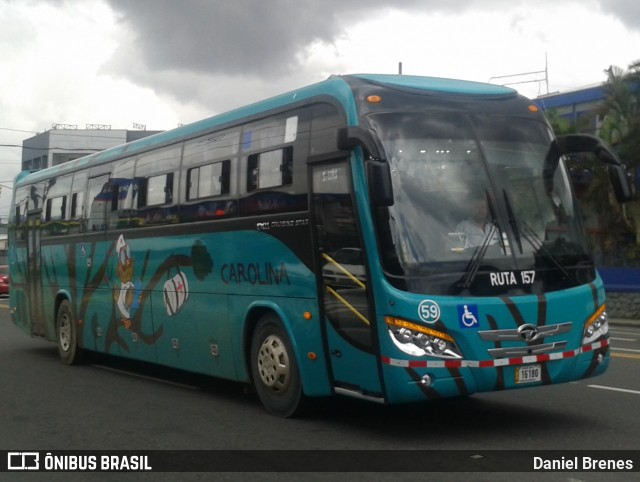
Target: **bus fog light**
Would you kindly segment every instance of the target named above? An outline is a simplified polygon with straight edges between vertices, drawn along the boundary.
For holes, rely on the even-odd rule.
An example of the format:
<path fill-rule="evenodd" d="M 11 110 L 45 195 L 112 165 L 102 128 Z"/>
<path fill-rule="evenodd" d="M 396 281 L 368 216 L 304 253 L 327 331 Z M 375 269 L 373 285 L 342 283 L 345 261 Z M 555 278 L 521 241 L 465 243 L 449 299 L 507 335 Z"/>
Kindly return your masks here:
<path fill-rule="evenodd" d="M 432 378 L 430 375 L 426 374 L 427 375 L 422 376 L 420 383 L 424 386 L 427 387 L 431 386 L 433 382 Z"/>

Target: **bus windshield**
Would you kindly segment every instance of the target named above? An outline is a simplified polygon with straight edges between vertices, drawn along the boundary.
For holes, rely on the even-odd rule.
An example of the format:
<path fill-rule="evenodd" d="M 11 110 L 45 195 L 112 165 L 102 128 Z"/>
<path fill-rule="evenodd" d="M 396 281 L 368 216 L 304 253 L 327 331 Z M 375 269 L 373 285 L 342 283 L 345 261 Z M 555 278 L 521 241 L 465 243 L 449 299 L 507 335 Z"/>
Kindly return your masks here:
<path fill-rule="evenodd" d="M 556 153 L 551 132 L 544 123 L 526 118 L 471 114 L 447 111 L 371 114 L 367 119 L 381 140 L 390 166 L 395 200 L 384 222 L 379 223 L 383 262 L 388 279 L 396 286 L 414 292 L 437 294 L 486 296 L 538 293 L 563 289 L 594 280 L 595 273 L 581 225 L 572 198 L 567 171 Z"/>

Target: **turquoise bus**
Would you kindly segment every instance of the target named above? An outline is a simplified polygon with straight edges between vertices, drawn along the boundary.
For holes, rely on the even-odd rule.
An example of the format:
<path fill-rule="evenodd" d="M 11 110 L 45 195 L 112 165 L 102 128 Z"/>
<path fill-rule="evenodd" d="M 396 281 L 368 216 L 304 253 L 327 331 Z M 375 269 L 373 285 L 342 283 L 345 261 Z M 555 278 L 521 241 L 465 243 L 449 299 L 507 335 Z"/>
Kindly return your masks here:
<path fill-rule="evenodd" d="M 10 226 L 11 317 L 28 334 L 56 342 L 63 363 L 75 364 L 94 351 L 252 384 L 266 410 L 281 416 L 293 416 L 308 399 L 338 394 L 388 404 L 422 401 L 482 392 L 565 382 L 604 373 L 610 357 L 604 287 L 594 267 L 564 160 L 566 156 L 596 156 L 609 176 L 617 201 L 626 202 L 632 195 L 625 169 L 611 149 L 594 137 L 575 135 L 555 139 L 543 114 L 531 102 L 510 88 L 456 80 L 392 75 L 344 75 L 195 123 L 39 171 L 21 173 L 15 181 Z"/>

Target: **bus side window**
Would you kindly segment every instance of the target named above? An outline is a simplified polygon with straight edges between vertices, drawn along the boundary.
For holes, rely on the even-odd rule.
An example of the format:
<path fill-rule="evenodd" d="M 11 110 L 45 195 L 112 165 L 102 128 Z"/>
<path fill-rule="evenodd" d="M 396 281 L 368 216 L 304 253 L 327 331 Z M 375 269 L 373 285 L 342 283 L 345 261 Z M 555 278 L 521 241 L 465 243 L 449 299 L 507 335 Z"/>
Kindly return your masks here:
<path fill-rule="evenodd" d="M 335 153 L 337 149 L 337 132 L 340 127 L 343 127 L 347 124 L 335 105 L 328 104 L 318 104 L 313 107 L 313 116 L 311 122 L 311 135 L 309 153 L 310 157 L 323 155 L 329 153 Z"/>
<path fill-rule="evenodd" d="M 173 185 L 174 173 L 168 173 L 150 177 L 142 181 L 138 195 L 138 207 L 156 206 L 166 204 L 171 204 L 173 201 Z"/>
<path fill-rule="evenodd" d="M 187 172 L 187 201 L 228 194 L 230 191 L 230 159 L 225 161 L 213 163 L 189 169 Z"/>
<path fill-rule="evenodd" d="M 69 226 L 67 219 L 68 201 L 69 195 L 72 185 L 72 174 L 55 178 L 49 180 L 43 194 L 45 198 L 43 204 L 42 223 L 42 235 L 45 236 L 67 234 Z"/>
<path fill-rule="evenodd" d="M 14 217 L 15 235 L 17 240 L 21 240 L 25 239 L 25 234 L 24 230 L 27 224 L 28 201 L 29 191 L 29 186 L 26 187 L 22 187 L 17 190 L 15 196 L 15 208 Z"/>
<path fill-rule="evenodd" d="M 83 192 L 73 192 L 71 199 L 71 204 L 70 219 L 76 219 L 82 216 Z"/>
<path fill-rule="evenodd" d="M 45 214 L 42 232 L 43 236 L 66 234 L 68 230 L 67 222 L 65 224 L 66 216 L 67 196 L 58 196 L 60 197 L 49 198 L 46 200 L 45 207 Z"/>
<path fill-rule="evenodd" d="M 178 187 L 176 182 L 179 177 L 175 174 L 179 171 L 184 144 L 180 143 L 158 150 L 147 152 L 139 155 L 136 160 L 135 173 L 133 180 L 133 190 L 132 223 L 137 226 L 157 225 L 178 222 Z"/>
<path fill-rule="evenodd" d="M 66 219 L 66 214 L 67 196 L 58 197 L 47 199 L 45 221 L 60 221 Z"/>
<path fill-rule="evenodd" d="M 109 181 L 109 175 L 102 175 L 102 176 L 91 178 L 88 183 L 88 196 L 87 200 L 88 206 L 86 213 L 88 216 L 88 230 L 94 232 L 104 231 L 107 227 L 106 223 L 107 207 L 111 208 L 113 195 L 111 183 Z"/>
<path fill-rule="evenodd" d="M 70 209 L 70 213 L 69 217 L 70 223 L 69 233 L 74 233 L 87 232 L 87 225 L 85 217 L 85 212 L 84 208 L 85 198 L 84 194 L 87 187 L 88 172 L 86 170 L 74 173 L 71 190 Z"/>
<path fill-rule="evenodd" d="M 276 187 L 291 184 L 293 180 L 292 170 L 293 166 L 293 146 L 287 146 L 287 147 L 270 151 L 249 155 L 247 163 L 247 191 L 250 192 L 255 190 Z"/>
<path fill-rule="evenodd" d="M 112 175 L 111 179 L 113 195 L 110 216 L 110 229 L 121 229 L 130 227 L 131 221 L 131 209 L 134 196 L 134 172 L 136 159 L 133 157 L 117 160 L 112 167 Z"/>

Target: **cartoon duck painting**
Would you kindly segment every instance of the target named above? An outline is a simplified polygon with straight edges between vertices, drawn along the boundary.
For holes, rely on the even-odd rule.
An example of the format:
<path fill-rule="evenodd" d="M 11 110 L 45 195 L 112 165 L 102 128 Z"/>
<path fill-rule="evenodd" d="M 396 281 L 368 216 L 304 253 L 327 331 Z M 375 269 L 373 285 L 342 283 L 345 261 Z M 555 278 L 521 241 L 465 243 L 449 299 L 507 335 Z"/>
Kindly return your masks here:
<path fill-rule="evenodd" d="M 133 273 L 134 271 L 133 260 L 130 255 L 129 245 L 125 241 L 123 235 L 120 235 L 117 241 L 116 248 L 116 252 L 118 259 L 116 270 L 116 275 L 120 281 L 119 291 L 114 291 L 114 297 L 119 311 L 121 315 L 121 323 L 127 329 L 131 329 L 131 319 L 133 315 L 133 311 L 137 305 L 135 285 L 133 281 Z"/>

